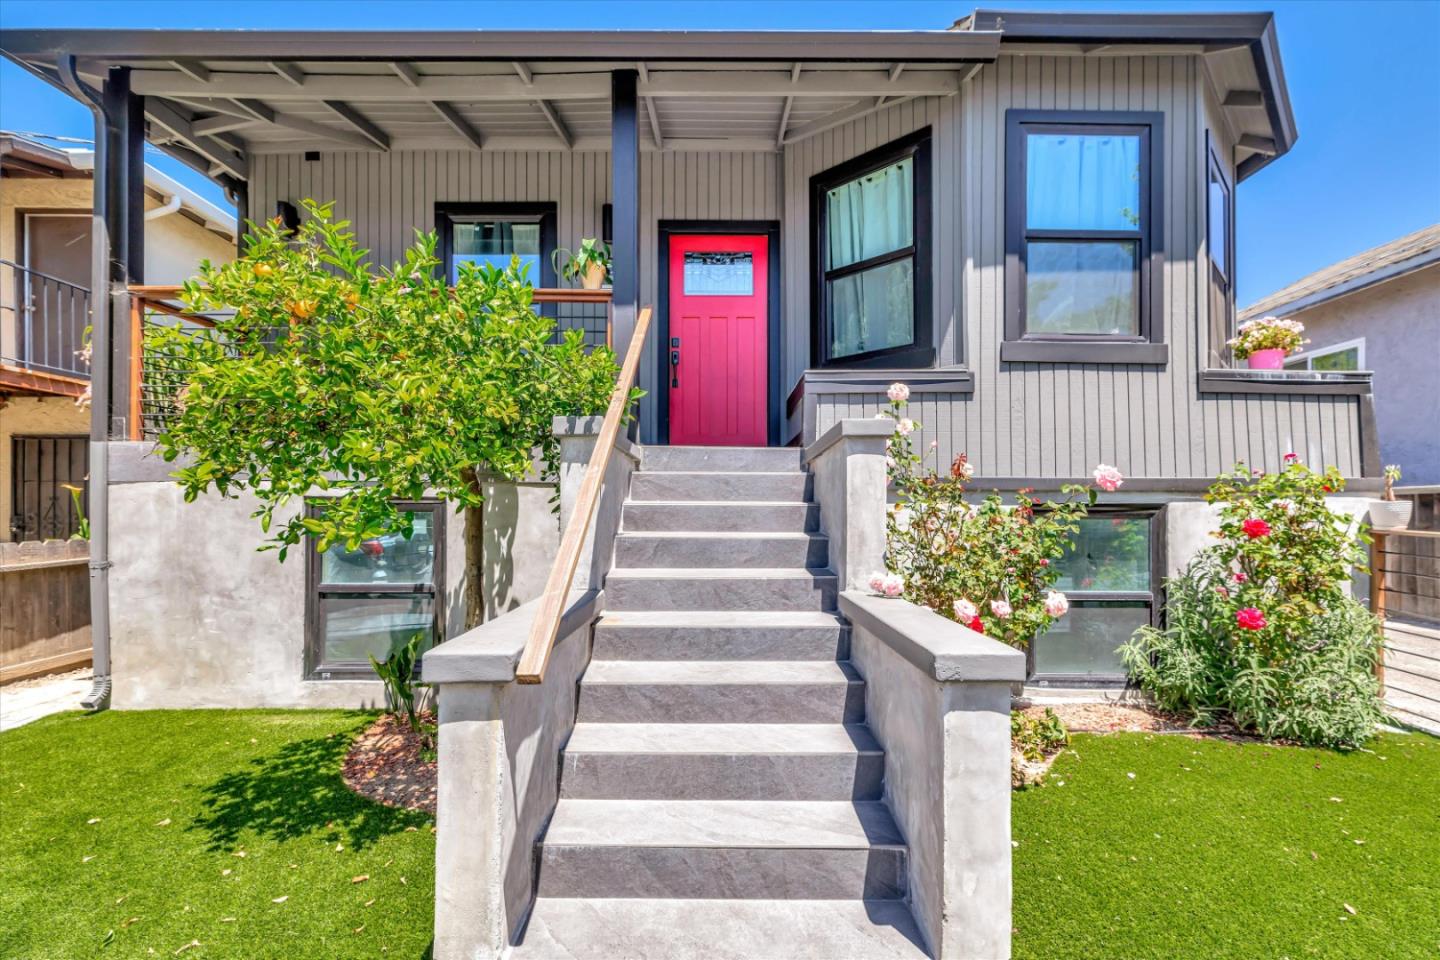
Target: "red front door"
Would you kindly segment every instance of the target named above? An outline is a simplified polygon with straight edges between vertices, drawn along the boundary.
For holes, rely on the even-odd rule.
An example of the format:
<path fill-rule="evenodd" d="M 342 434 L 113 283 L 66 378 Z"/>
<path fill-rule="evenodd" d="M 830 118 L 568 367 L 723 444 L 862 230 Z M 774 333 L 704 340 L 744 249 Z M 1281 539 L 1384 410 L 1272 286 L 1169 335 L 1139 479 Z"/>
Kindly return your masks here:
<path fill-rule="evenodd" d="M 767 439 L 768 299 L 768 236 L 762 235 L 672 235 L 669 240 L 669 442 L 674 445 L 765 446 Z"/>

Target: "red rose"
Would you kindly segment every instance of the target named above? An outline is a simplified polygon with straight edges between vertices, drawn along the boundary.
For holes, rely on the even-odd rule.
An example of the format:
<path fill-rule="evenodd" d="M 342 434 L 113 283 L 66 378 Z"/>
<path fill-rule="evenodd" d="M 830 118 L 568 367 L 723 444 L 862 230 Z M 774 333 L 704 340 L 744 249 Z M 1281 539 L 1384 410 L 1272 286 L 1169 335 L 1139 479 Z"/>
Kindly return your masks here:
<path fill-rule="evenodd" d="M 976 614 L 971 620 L 968 625 L 969 629 L 982 634 L 984 633 L 983 623 L 980 617 Z"/>
<path fill-rule="evenodd" d="M 1263 614 L 1258 608 L 1248 607 L 1237 611 L 1236 620 L 1239 627 L 1249 630 L 1261 630 L 1267 626 L 1267 622 Z"/>
<path fill-rule="evenodd" d="M 1237 572 L 1232 575 L 1235 583 L 1243 583 L 1247 581 L 1247 576 L 1242 572 Z"/>
<path fill-rule="evenodd" d="M 1242 522 L 1242 529 L 1246 536 L 1252 539 L 1263 537 L 1269 535 L 1271 531 L 1270 525 L 1264 520 L 1257 518 L 1249 518 Z"/>

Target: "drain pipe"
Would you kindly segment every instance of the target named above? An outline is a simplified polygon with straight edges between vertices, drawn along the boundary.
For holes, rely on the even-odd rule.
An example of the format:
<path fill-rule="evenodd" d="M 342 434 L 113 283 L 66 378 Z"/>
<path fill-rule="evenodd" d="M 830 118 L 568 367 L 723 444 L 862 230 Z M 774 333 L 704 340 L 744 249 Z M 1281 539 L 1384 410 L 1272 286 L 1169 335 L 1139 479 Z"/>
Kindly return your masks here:
<path fill-rule="evenodd" d="M 174 194 L 168 198 L 164 204 L 144 213 L 143 220 L 149 222 L 178 212 L 182 205 L 182 197 L 178 194 Z"/>
<path fill-rule="evenodd" d="M 89 455 L 89 516 L 91 533 L 89 571 L 93 680 L 91 691 L 81 700 L 83 709 L 94 712 L 108 708 L 111 696 L 111 643 L 109 610 L 108 483 L 108 441 L 111 382 L 110 288 L 109 239 L 106 224 L 107 191 L 102 174 L 109 159 L 106 132 L 106 118 L 101 95 L 78 77 L 74 56 L 62 56 L 57 61 L 62 82 L 76 100 L 89 106 L 94 117 L 95 134 L 94 141 L 95 159 L 92 176 L 91 341 L 91 397 Z"/>

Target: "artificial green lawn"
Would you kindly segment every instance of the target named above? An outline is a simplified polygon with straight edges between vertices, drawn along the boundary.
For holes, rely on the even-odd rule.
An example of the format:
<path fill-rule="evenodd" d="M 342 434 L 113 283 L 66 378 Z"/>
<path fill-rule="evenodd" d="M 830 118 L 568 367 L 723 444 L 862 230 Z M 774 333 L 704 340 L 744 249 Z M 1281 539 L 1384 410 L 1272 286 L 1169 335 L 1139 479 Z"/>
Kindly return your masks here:
<path fill-rule="evenodd" d="M 1440 958 L 1440 740 L 1421 734 L 1379 736 L 1356 754 L 1191 738 L 1172 735 L 1115 734 L 1077 737 L 1055 763 L 1045 786 L 1015 794 L 1013 806 L 1015 958 L 1218 959 L 1227 958 Z"/>
<path fill-rule="evenodd" d="M 390 957 L 418 960 L 431 940 L 435 841 L 429 816 L 384 808 L 350 793 L 340 778 L 340 766 L 350 739 L 372 721 L 374 715 L 339 711 L 164 711 L 54 716 L 0 735 L 0 957 L 30 960 L 101 957 L 270 958 Z"/>

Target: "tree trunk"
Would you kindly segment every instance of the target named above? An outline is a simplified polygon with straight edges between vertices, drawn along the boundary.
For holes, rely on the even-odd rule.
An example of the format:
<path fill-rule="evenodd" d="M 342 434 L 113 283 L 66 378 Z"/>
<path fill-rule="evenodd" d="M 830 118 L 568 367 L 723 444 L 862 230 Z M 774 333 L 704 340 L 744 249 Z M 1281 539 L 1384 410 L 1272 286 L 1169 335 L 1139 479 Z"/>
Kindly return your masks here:
<path fill-rule="evenodd" d="M 465 629 L 470 630 L 484 621 L 483 579 L 484 573 L 484 505 L 476 506 L 466 507 L 464 512 L 465 578 L 466 587 L 465 604 Z M 465 481 L 476 494 L 483 494 L 476 469 L 466 468 L 463 472 Z"/>

